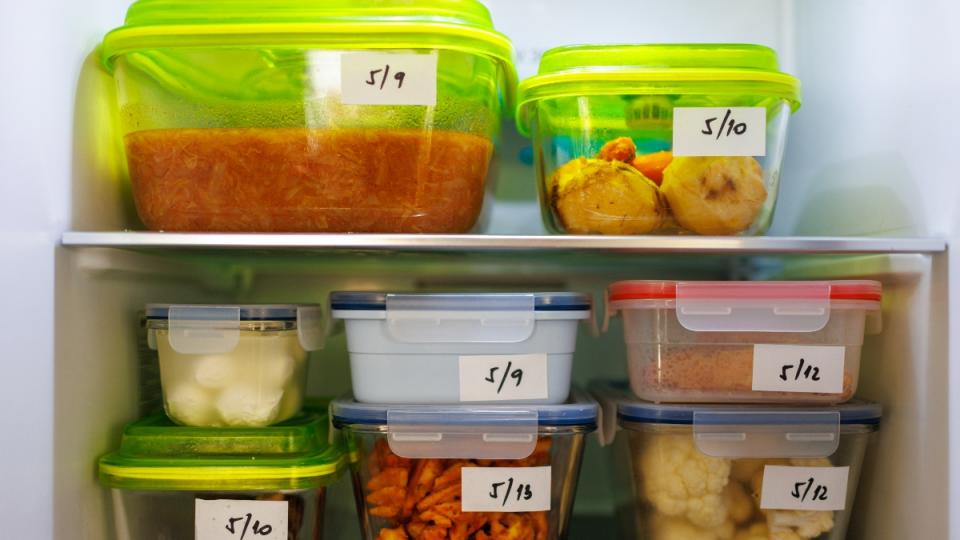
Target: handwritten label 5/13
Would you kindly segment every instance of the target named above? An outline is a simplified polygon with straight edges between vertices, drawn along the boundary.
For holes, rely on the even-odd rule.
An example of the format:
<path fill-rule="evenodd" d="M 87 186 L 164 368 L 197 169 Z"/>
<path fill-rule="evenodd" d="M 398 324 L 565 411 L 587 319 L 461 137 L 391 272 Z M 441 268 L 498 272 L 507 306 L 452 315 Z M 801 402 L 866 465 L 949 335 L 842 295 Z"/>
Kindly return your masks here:
<path fill-rule="evenodd" d="M 673 132 L 672 151 L 675 156 L 766 156 L 766 109 L 762 107 L 678 107 L 673 109 Z"/>
<path fill-rule="evenodd" d="M 459 356 L 460 402 L 509 401 L 543 399 L 548 399 L 548 379 L 547 356 L 544 352 L 535 354 Z"/>
<path fill-rule="evenodd" d="M 551 507 L 551 466 L 539 466 L 537 467 L 466 467 L 461 470 L 462 479 L 461 498 L 463 512 L 520 512 L 549 511 Z"/>
<path fill-rule="evenodd" d="M 195 540 L 286 540 L 288 536 L 288 501 L 232 500 L 223 499 L 217 500 L 207 500 L 195 499 Z"/>
<path fill-rule="evenodd" d="M 438 57 L 436 51 L 428 54 L 352 52 L 341 55 L 341 100 L 346 105 L 412 105 L 435 106 L 437 101 L 437 73 Z"/>
<path fill-rule="evenodd" d="M 849 467 L 799 467 L 766 465 L 764 471 L 760 505 L 761 509 L 831 511 L 844 510 L 846 501 Z"/>
<path fill-rule="evenodd" d="M 844 378 L 845 346 L 810 346 L 758 344 L 754 348 L 752 390 L 760 391 L 838 394 L 843 392 Z"/>

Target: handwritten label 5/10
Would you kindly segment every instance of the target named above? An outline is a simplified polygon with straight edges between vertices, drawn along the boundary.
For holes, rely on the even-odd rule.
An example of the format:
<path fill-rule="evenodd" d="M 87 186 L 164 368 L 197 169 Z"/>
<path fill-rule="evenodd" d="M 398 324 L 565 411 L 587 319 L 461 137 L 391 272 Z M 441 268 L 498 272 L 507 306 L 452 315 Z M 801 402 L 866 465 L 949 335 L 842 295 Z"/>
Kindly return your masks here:
<path fill-rule="evenodd" d="M 516 400 L 548 399 L 548 379 L 547 356 L 544 352 L 535 354 L 459 356 L 460 402 L 515 401 Z"/>
<path fill-rule="evenodd" d="M 461 494 L 462 512 L 520 512 L 549 511 L 551 507 L 551 466 L 540 466 L 538 467 L 466 467 L 462 469 L 462 489 Z"/>
<path fill-rule="evenodd" d="M 436 52 L 425 54 L 352 52 L 341 55 L 341 99 L 344 104 L 353 105 L 416 105 L 435 106 L 437 101 L 437 71 L 438 57 Z"/>
<path fill-rule="evenodd" d="M 232 500 L 223 499 L 217 500 L 209 500 L 195 499 L 195 540 L 286 540 L 288 535 L 288 501 Z"/>
<path fill-rule="evenodd" d="M 845 346 L 810 346 L 757 344 L 754 349 L 752 390 L 758 391 L 839 394 L 843 392 L 844 380 Z"/>
<path fill-rule="evenodd" d="M 762 107 L 678 107 L 673 109 L 673 134 L 672 151 L 675 156 L 766 156 L 766 109 Z"/>
<path fill-rule="evenodd" d="M 761 509 L 829 511 L 844 510 L 846 501 L 849 467 L 799 467 L 766 465 L 764 471 L 760 505 Z"/>

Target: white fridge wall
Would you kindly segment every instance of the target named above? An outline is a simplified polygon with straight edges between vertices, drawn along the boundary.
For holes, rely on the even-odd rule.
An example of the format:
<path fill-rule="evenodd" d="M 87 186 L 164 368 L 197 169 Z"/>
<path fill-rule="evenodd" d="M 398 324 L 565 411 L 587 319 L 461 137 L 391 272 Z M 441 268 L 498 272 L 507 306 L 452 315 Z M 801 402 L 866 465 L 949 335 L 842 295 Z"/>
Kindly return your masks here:
<path fill-rule="evenodd" d="M 122 209 L 123 193 L 88 156 L 99 148 L 75 134 L 74 115 L 85 118 L 89 110 L 73 111 L 80 66 L 105 32 L 121 22 L 128 0 L 42 0 L 0 3 L 0 183 L 0 241 L 5 355 L 0 416 L 9 441 L 0 470 L 0 503 L 10 517 L 3 534 L 12 538 L 102 539 L 109 527 L 103 496 L 95 482 L 94 458 L 116 442 L 117 428 L 135 413 L 133 312 L 146 300 L 216 298 L 230 295 L 189 278 L 156 280 L 166 274 L 152 258 L 118 253 L 55 250 L 60 232 L 71 223 L 91 229 L 118 228 L 130 218 Z M 782 234 L 931 234 L 960 239 L 953 165 L 954 127 L 960 120 L 960 74 L 953 56 L 960 48 L 960 34 L 954 28 L 960 7 L 950 1 L 670 1 L 489 0 L 497 25 L 517 43 L 522 76 L 534 72 L 537 52 L 558 44 L 583 42 L 729 41 L 760 42 L 778 48 L 785 69 L 798 75 L 804 83 L 804 106 L 793 120 L 774 232 Z M 949 416 L 945 412 L 947 388 L 960 385 L 960 353 L 947 365 L 946 334 L 960 335 L 960 317 L 947 322 L 944 291 L 952 284 L 949 310 L 960 310 L 960 277 L 955 270 L 947 277 L 947 256 L 940 256 L 893 295 L 889 309 L 905 310 L 893 316 L 881 343 L 869 349 L 880 357 L 883 371 L 864 374 L 864 391 L 886 403 L 890 423 L 868 468 L 872 473 L 892 472 L 864 485 L 851 537 L 880 539 L 960 537 L 956 514 L 960 489 L 960 468 L 952 458 L 960 447 L 960 397 L 950 397 Z M 258 285 L 256 296 L 282 293 Z M 960 258 L 950 254 L 950 269 L 960 268 Z M 589 375 L 588 365 L 581 365 L 581 379 Z M 886 279 L 897 284 L 897 270 Z"/>

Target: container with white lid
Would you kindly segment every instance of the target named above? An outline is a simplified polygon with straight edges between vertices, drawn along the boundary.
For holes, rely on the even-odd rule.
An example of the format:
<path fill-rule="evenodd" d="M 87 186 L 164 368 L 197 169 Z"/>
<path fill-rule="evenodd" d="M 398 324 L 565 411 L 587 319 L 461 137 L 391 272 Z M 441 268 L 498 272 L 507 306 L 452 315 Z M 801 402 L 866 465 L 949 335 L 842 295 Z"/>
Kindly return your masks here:
<path fill-rule="evenodd" d="M 576 488 L 585 436 L 596 429 L 598 405 L 584 394 L 574 391 L 567 403 L 543 405 L 473 405 L 469 404 L 427 405 L 357 403 L 351 396 L 331 402 L 333 425 L 343 430 L 351 455 L 358 509 L 363 539 L 392 538 L 500 538 L 509 529 L 516 538 L 565 538 Z M 421 536 L 427 530 L 431 536 Z"/>
<path fill-rule="evenodd" d="M 845 536 L 868 443 L 879 425 L 882 410 L 878 404 L 855 400 L 843 405 L 827 406 L 657 404 L 641 401 L 629 395 L 625 385 L 594 385 L 592 389 L 603 405 L 602 431 L 605 442 L 614 442 L 615 459 L 610 459 L 622 539 L 663 540 L 678 538 L 808 539 L 842 540 Z"/>
<path fill-rule="evenodd" d="M 149 347 L 158 351 L 161 385 L 165 411 L 172 420 L 183 425 L 201 427 L 262 427 L 286 420 L 301 410 L 305 388 L 307 352 L 321 349 L 325 338 L 320 307 L 313 305 L 170 305 L 150 304 L 145 311 Z"/>
<path fill-rule="evenodd" d="M 822 403 L 839 404 L 852 398 L 857 388 L 864 334 L 880 332 L 881 284 L 875 281 L 721 282 L 625 281 L 612 284 L 608 289 L 605 327 L 615 315 L 622 314 L 631 387 L 638 397 L 655 402 Z"/>
<path fill-rule="evenodd" d="M 563 403 L 569 395 L 572 360 L 576 342 L 578 323 L 591 318 L 592 302 L 588 295 L 573 293 L 396 294 L 368 292 L 336 292 L 331 294 L 332 317 L 344 320 L 350 356 L 354 395 L 358 401 L 376 403 L 451 403 L 464 402 Z"/>

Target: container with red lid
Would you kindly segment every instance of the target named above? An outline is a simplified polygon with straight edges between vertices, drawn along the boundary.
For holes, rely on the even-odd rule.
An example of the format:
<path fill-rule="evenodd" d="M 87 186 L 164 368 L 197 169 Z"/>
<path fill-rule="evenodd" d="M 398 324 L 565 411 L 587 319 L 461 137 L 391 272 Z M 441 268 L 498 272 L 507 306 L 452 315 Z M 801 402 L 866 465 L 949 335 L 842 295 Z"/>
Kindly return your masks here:
<path fill-rule="evenodd" d="M 608 288 L 605 329 L 611 317 L 622 314 L 631 388 L 638 397 L 655 402 L 818 403 L 836 404 L 848 401 L 856 393 L 864 334 L 880 332 L 881 284 L 874 281 L 739 282 L 620 281 Z"/>

